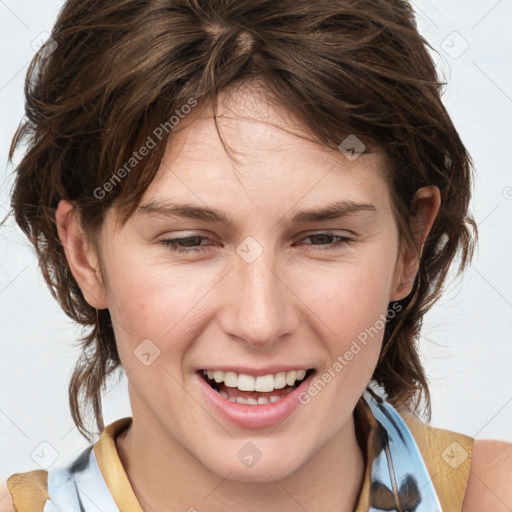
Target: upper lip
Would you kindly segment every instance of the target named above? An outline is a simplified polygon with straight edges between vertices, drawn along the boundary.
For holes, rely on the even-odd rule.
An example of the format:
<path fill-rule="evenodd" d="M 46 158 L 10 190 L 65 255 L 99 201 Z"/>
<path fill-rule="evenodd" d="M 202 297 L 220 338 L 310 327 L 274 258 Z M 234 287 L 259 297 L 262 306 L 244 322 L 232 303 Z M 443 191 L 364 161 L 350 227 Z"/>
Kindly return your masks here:
<path fill-rule="evenodd" d="M 284 372 L 286 373 L 295 370 L 299 370 L 303 369 L 307 370 L 314 369 L 314 367 L 310 365 L 304 365 L 300 364 L 292 365 L 272 365 L 264 367 L 254 368 L 232 365 L 218 365 L 218 366 L 210 364 L 206 366 L 198 368 L 197 371 L 206 370 L 229 372 L 234 372 L 238 374 L 243 374 L 250 375 L 255 377 Z"/>

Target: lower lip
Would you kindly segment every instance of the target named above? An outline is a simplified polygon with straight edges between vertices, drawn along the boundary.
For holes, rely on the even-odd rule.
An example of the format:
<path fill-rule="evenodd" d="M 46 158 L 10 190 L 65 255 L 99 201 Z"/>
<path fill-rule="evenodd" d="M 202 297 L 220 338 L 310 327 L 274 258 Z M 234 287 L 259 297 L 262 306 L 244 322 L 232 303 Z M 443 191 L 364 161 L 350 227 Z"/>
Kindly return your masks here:
<path fill-rule="evenodd" d="M 313 372 L 308 378 L 302 381 L 300 385 L 276 402 L 266 404 L 250 405 L 239 404 L 232 402 L 225 398 L 216 391 L 203 379 L 201 375 L 196 373 L 202 391 L 209 405 L 222 417 L 234 424 L 240 427 L 254 429 L 271 427 L 282 422 L 295 411 L 300 404 L 299 395 L 308 388 L 316 372 Z"/>

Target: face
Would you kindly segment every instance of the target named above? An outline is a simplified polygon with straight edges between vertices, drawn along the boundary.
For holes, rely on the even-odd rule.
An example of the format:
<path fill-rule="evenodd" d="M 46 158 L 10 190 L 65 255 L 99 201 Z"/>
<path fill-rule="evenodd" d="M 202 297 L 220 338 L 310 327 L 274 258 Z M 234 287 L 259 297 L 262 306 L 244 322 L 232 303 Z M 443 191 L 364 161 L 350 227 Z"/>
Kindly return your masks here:
<path fill-rule="evenodd" d="M 282 478 L 297 470 L 349 428 L 354 407 L 370 379 L 378 358 L 389 301 L 399 299 L 400 267 L 398 229 L 392 212 L 382 153 L 368 154 L 351 161 L 342 153 L 303 140 L 289 117 L 267 103 L 258 92 L 249 88 L 234 95 L 222 94 L 217 123 L 232 155 L 225 152 L 209 111 L 180 129 L 168 147 L 158 175 L 145 194 L 138 211 L 120 228 L 114 208 L 108 211 L 98 240 L 107 298 L 123 368 L 128 376 L 133 418 L 147 418 L 209 470 L 238 480 L 265 480 L 271 477 Z M 232 402 L 213 388 L 233 398 L 278 396 L 276 401 L 254 405 Z M 292 370 L 309 370 L 299 387 L 282 387 L 283 375 L 294 383 Z M 275 391 L 250 392 L 237 389 L 259 383 L 260 387 L 270 385 Z M 312 215 L 337 202 L 337 215 Z M 252 468 L 239 462 L 249 454 L 261 458 Z M 210 370 L 213 381 L 208 382 L 203 370 Z"/>

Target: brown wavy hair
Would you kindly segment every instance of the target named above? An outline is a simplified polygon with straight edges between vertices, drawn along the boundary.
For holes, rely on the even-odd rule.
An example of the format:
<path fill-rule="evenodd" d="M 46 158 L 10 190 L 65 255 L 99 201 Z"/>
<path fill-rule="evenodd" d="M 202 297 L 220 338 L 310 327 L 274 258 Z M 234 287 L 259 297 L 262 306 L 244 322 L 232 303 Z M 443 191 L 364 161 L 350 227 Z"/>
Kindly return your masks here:
<path fill-rule="evenodd" d="M 66 314 L 87 329 L 80 341 L 82 353 L 73 371 L 69 386 L 69 399 L 73 420 L 84 437 L 94 439 L 85 422 L 85 408 L 92 407 L 98 431 L 103 430 L 102 389 L 120 362 L 108 308 L 97 311 L 86 302 L 70 270 L 56 230 L 55 211 L 61 198 L 73 202 L 87 236 L 94 240 L 108 208 L 118 206 L 125 222 L 137 207 L 145 191 L 154 178 L 173 129 L 166 130 L 162 139 L 109 193 L 98 199 L 98 191 L 134 154 L 154 132 L 192 98 L 203 104 L 215 104 L 219 91 L 247 80 L 261 80 L 278 105 L 294 115 L 319 143 L 335 149 L 349 134 L 356 134 L 369 150 L 380 148 L 388 158 L 391 193 L 401 240 L 413 240 L 407 221 L 414 192 L 422 186 L 437 185 L 441 192 L 441 207 L 425 245 L 412 293 L 400 302 L 401 313 L 387 322 L 381 354 L 373 377 L 385 390 L 391 403 L 430 413 L 430 398 L 427 380 L 417 349 L 423 316 L 440 296 L 451 261 L 459 255 L 458 275 L 469 264 L 476 239 L 476 225 L 468 213 L 473 163 L 441 101 L 443 87 L 429 52 L 435 50 L 418 33 L 412 8 L 401 0 L 68 0 L 60 12 L 48 42 L 31 62 L 25 82 L 26 114 L 13 139 L 9 159 L 23 145 L 24 155 L 16 169 L 11 205 L 17 223 L 35 246 L 44 278 Z"/>

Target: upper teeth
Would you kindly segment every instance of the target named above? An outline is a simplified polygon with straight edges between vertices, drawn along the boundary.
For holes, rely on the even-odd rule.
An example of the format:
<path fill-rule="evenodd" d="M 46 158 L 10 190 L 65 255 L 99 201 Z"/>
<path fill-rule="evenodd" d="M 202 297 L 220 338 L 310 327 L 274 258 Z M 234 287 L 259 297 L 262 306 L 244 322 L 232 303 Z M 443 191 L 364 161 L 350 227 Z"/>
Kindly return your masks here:
<path fill-rule="evenodd" d="M 274 390 L 283 388 L 287 385 L 293 386 L 297 380 L 302 380 L 305 376 L 307 370 L 304 369 L 287 372 L 280 372 L 276 374 L 271 374 L 256 377 L 245 374 L 239 374 L 230 371 L 226 372 L 218 370 L 203 370 L 203 372 L 210 379 L 214 380 L 218 383 L 223 382 L 228 387 L 237 388 L 242 391 L 247 391 L 270 392 Z"/>

